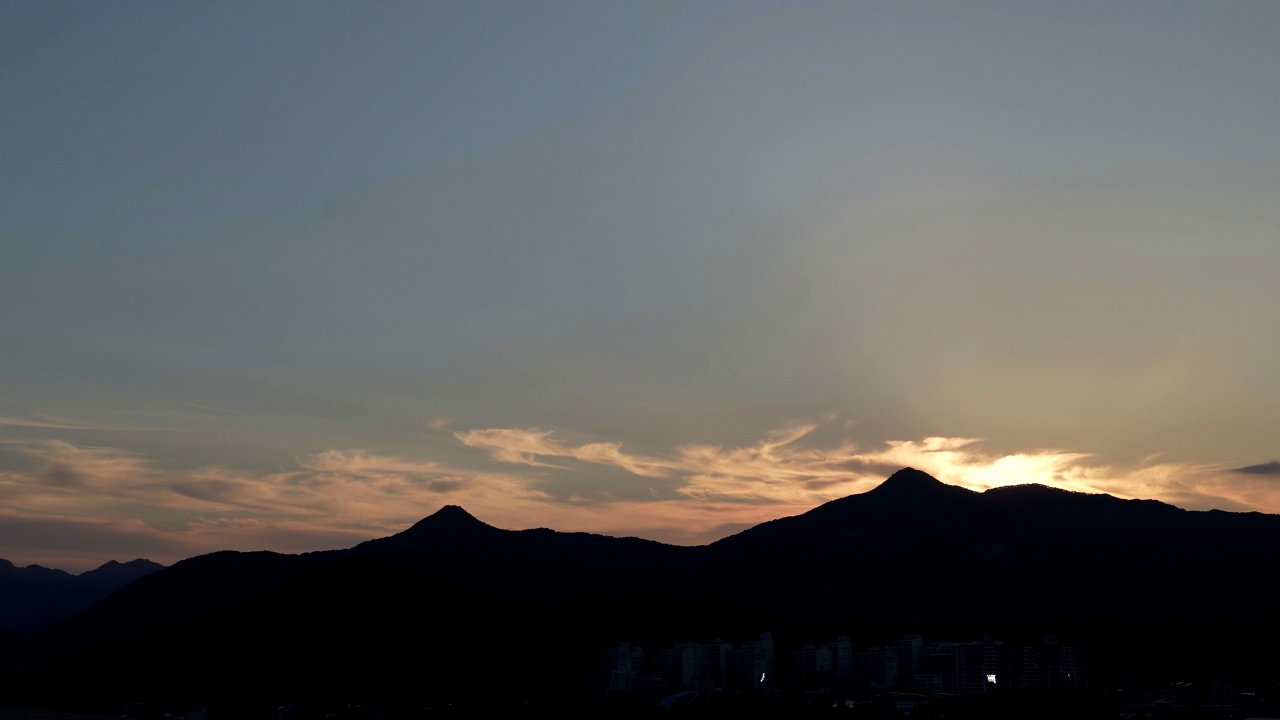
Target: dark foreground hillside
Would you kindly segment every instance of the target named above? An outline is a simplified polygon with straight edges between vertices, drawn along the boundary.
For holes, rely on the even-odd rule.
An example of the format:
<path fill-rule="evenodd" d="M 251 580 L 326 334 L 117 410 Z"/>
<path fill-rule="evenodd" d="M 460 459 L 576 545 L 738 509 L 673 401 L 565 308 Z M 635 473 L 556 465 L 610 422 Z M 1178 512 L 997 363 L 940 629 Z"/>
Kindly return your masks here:
<path fill-rule="evenodd" d="M 340 716 L 352 708 L 503 708 L 507 714 L 535 708 L 607 708 L 610 713 L 646 712 L 665 701 L 678 712 L 828 711 L 833 704 L 868 717 L 913 707 L 913 718 L 937 712 L 1051 716 L 1068 708 L 1079 718 L 1117 706 L 1122 689 L 1153 703 L 1170 683 L 1218 682 L 1217 691 L 1180 689 L 1181 697 L 1256 702 L 1280 679 L 1280 656 L 1259 650 L 1280 644 L 1280 586 L 1266 559 L 1280 556 L 1280 518 L 1261 514 L 1193 513 L 1150 501 L 1128 501 L 1032 486 L 973 493 L 906 468 L 871 492 L 834 501 L 799 516 L 773 521 L 708 546 L 684 548 L 646 541 L 546 530 L 508 531 L 488 526 L 459 508 L 447 508 L 400 534 L 345 550 L 297 555 L 225 552 L 194 558 L 140 579 L 90 609 L 19 646 L 4 659 L 0 705 L 48 707 L 119 715 L 124 705 L 137 708 L 212 708 L 288 708 L 300 718 L 315 707 Z M 1036 676 L 1037 648 L 1051 635 L 1080 664 L 1069 682 L 1008 680 Z M 909 634 L 943 642 L 928 662 L 897 660 L 875 672 L 864 665 Z M 602 667 L 604 652 L 624 642 L 647 652 L 636 666 Z M 857 652 L 848 658 L 820 660 L 822 645 L 840 639 Z M 772 637 L 767 659 L 747 660 L 746 648 L 766 630 Z M 706 648 L 733 646 L 714 671 Z"/>

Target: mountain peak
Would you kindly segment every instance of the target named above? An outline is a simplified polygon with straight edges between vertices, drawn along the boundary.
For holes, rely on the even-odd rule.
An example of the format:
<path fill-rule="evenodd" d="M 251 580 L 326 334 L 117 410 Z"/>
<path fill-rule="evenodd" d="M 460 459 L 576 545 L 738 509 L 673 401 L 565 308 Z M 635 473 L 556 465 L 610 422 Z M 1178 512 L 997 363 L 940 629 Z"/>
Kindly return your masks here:
<path fill-rule="evenodd" d="M 415 524 L 411 530 L 417 530 L 426 529 L 456 531 L 489 528 L 487 524 L 477 519 L 460 506 L 456 505 L 445 505 L 439 510 Z"/>
<path fill-rule="evenodd" d="M 447 520 L 452 522 L 459 521 L 465 521 L 480 522 L 463 508 L 461 506 L 449 504 L 444 506 L 430 517 L 439 520 Z"/>
<path fill-rule="evenodd" d="M 926 473 L 911 467 L 904 467 L 893 474 L 868 494 L 883 497 L 906 498 L 918 499 L 923 498 L 952 497 L 973 495 L 972 491 L 956 486 L 948 485 Z"/>
<path fill-rule="evenodd" d="M 888 491 L 899 492 L 916 492 L 933 490 L 945 485 L 929 474 L 911 467 L 904 467 L 894 473 L 874 490 L 880 492 Z"/>
<path fill-rule="evenodd" d="M 164 568 L 164 566 L 144 559 L 137 559 L 122 563 L 115 560 L 109 560 L 102 565 L 94 569 L 86 571 L 77 576 L 79 583 L 105 583 L 112 586 L 126 584 L 131 581 Z"/>

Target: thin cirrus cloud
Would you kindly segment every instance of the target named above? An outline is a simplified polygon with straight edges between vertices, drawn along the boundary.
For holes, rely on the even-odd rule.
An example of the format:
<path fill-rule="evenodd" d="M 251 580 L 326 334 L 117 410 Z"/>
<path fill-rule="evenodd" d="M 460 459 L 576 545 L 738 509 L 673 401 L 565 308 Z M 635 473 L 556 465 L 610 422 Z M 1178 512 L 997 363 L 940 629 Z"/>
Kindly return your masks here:
<path fill-rule="evenodd" d="M 349 546 L 361 540 L 397 531 L 449 501 L 479 507 L 526 504 L 541 497 L 531 482 L 521 481 L 511 474 L 453 468 L 439 463 L 372 454 L 360 450 L 328 451 L 298 459 L 296 468 L 271 472 L 253 472 L 217 466 L 182 469 L 164 468 L 137 453 L 117 448 L 81 446 L 60 440 L 4 441 L 3 448 L 25 459 L 26 468 L 0 471 L 0 526 L 61 528 L 61 532 L 0 534 L 0 556 L 14 561 L 43 562 L 84 569 L 116 557 L 109 549 L 132 548 L 162 562 L 220 549 L 302 551 Z M 35 542 L 36 537 L 93 538 L 73 557 L 65 543 Z"/>
<path fill-rule="evenodd" d="M 1191 509 L 1280 511 L 1280 493 L 1267 464 L 1236 469 L 1148 460 L 1132 468 L 1095 464 L 1087 453 L 1041 449 L 1009 454 L 986 453 L 977 439 L 937 437 L 892 441 L 865 448 L 849 440 L 819 441 L 819 428 L 833 429 L 830 418 L 778 428 L 751 443 L 733 446 L 692 443 L 649 454 L 628 452 L 621 441 L 572 441 L 567 433 L 533 428 L 483 428 L 452 432 L 454 439 L 513 469 L 494 470 L 352 449 L 326 451 L 298 458 L 293 467 L 267 472 L 212 466 L 183 469 L 166 468 L 138 453 L 118 448 L 75 445 L 61 440 L 5 441 L 2 447 L 26 460 L 23 468 L 0 471 L 0 526 L 0 558 L 84 569 L 128 551 L 166 562 L 217 549 L 302 551 L 341 547 L 401 530 L 445 504 L 461 504 L 487 523 L 511 529 L 545 526 L 562 530 L 636 536 L 683 544 L 705 543 L 769 519 L 801 513 L 828 500 L 869 490 L 901 466 L 917 467 L 946 482 L 976 490 L 1033 482 L 1069 490 L 1158 499 Z M 77 552 L 76 537 L 86 542 Z"/>
<path fill-rule="evenodd" d="M 665 478 L 676 483 L 675 492 L 689 500 L 723 503 L 748 503 L 805 507 L 869 489 L 899 467 L 912 466 L 934 475 L 944 482 L 976 490 L 1034 482 L 1077 492 L 1103 492 L 1127 498 L 1153 498 L 1194 509 L 1280 511 L 1280 491 L 1265 484 L 1244 482 L 1219 466 L 1149 461 L 1130 467 L 1096 464 L 1089 453 L 1051 449 L 1005 454 L 984 453 L 979 439 L 936 437 L 885 442 L 881 447 L 864 449 L 846 440 L 827 446 L 803 443 L 820 425 L 811 422 L 776 429 L 754 443 L 736 447 L 699 444 L 682 445 L 662 456 L 627 454 L 617 442 L 573 445 L 547 430 L 510 428 L 458 431 L 453 435 L 466 445 L 487 451 L 494 460 L 544 467 L 551 463 L 573 460 L 618 468 L 639 476 Z M 1273 463 L 1233 471 L 1269 476 Z"/>
<path fill-rule="evenodd" d="M 125 431 L 158 431 L 172 428 L 114 423 L 106 423 L 42 416 L 28 418 L 9 416 L 0 416 L 0 425 L 6 426 L 39 429 L 66 430 L 74 430 Z"/>
<path fill-rule="evenodd" d="M 657 459 L 628 455 L 621 452 L 621 443 L 597 442 L 573 446 L 551 438 L 552 432 L 535 429 L 493 428 L 454 432 L 454 437 L 468 446 L 487 450 L 494 459 L 504 462 L 559 469 L 568 469 L 562 465 L 555 465 L 536 459 L 540 457 L 552 457 L 578 460 L 583 462 L 616 466 L 638 476 L 657 478 L 667 477 L 672 468 L 667 462 Z"/>

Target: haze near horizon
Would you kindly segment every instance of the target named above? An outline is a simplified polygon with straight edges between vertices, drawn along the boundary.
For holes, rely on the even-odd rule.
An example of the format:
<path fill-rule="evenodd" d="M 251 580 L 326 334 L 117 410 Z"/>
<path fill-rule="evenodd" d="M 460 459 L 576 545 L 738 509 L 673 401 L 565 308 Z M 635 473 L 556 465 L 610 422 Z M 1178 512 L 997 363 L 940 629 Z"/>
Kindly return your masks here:
<path fill-rule="evenodd" d="M 1279 197 L 1280 7 L 1272 3 L 1001 3 L 457 3 L 352 5 L 325 1 L 204 6 L 15 4 L 0 8 L 0 129 L 6 139 L 0 196 L 0 558 L 78 570 L 137 556 L 165 562 L 217 549 L 301 551 L 345 546 L 400 530 L 449 503 L 507 529 L 542 526 L 697 544 L 869 488 L 903 465 L 972 490 L 1028 482 L 1202 508 L 1280 512 L 1280 368 Z"/>

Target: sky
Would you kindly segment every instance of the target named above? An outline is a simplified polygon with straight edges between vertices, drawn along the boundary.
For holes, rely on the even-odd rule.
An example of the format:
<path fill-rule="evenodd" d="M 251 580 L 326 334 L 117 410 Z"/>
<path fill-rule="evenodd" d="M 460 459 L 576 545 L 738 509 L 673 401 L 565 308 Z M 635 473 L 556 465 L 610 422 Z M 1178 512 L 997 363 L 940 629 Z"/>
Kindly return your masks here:
<path fill-rule="evenodd" d="M 220 549 L 296 552 L 343 547 L 396 532 L 450 503 L 502 528 L 551 527 L 696 545 L 872 487 L 909 465 L 971 489 L 1035 482 L 1071 490 L 1162 500 L 1185 508 L 1280 513 L 1280 4 L 1273 2 L 636 2 L 127 2 L 2 4 L 0 17 L 0 558 L 81 571 L 111 559 L 175 560 Z"/>

